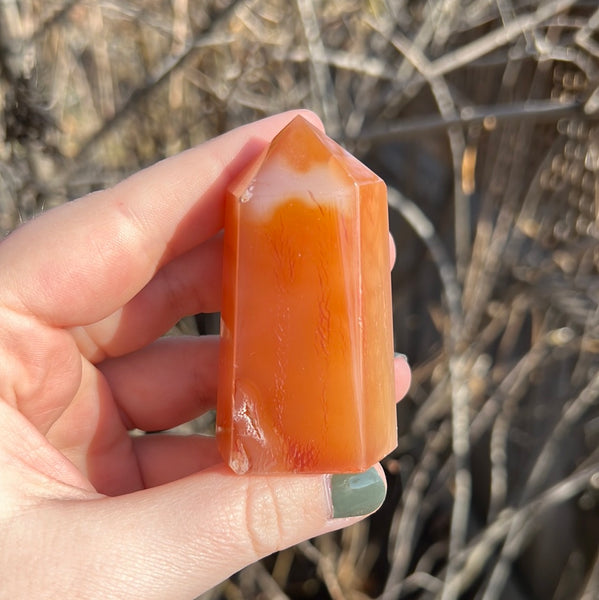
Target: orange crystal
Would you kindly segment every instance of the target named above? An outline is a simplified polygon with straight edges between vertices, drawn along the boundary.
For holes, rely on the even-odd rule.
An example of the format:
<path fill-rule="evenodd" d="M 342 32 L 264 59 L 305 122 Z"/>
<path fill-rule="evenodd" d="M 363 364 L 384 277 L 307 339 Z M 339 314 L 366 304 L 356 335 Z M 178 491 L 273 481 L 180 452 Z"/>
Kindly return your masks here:
<path fill-rule="evenodd" d="M 297 117 L 278 134 L 267 149 L 227 193 L 225 212 L 223 302 L 221 317 L 221 345 L 217 415 L 217 440 L 224 461 L 237 473 L 254 472 L 348 473 L 365 470 L 396 447 L 391 297 L 386 188 L 381 179 L 305 119 Z"/>

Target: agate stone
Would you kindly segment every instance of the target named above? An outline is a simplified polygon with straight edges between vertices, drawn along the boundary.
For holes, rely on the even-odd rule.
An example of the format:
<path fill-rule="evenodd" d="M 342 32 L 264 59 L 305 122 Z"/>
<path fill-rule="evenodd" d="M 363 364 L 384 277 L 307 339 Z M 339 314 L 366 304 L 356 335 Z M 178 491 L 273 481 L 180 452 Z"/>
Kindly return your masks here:
<path fill-rule="evenodd" d="M 350 154 L 302 117 L 297 117 L 287 125 L 227 193 L 225 209 L 223 292 L 217 416 L 217 444 L 226 463 L 237 473 L 347 473 L 365 470 L 396 447 L 391 297 L 386 187 L 382 180 Z"/>

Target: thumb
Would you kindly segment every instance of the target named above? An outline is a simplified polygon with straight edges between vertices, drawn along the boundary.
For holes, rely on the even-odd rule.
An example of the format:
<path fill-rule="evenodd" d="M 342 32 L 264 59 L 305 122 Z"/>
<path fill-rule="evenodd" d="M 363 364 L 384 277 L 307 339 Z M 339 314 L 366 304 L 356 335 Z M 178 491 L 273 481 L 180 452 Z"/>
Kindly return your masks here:
<path fill-rule="evenodd" d="M 386 485 L 380 464 L 365 472 L 352 475 L 332 475 L 237 476 L 222 466 L 161 486 L 122 496 L 80 502 L 64 511 L 64 530 L 74 533 L 60 540 L 65 546 L 57 555 L 68 561 L 67 556 L 76 557 L 78 563 L 76 571 L 84 577 L 83 597 L 103 598 L 140 597 L 159 600 L 193 598 L 249 564 L 269 554 L 304 540 L 351 524 L 376 510 L 385 499 Z M 68 589 L 73 589 L 73 572 L 66 573 Z"/>

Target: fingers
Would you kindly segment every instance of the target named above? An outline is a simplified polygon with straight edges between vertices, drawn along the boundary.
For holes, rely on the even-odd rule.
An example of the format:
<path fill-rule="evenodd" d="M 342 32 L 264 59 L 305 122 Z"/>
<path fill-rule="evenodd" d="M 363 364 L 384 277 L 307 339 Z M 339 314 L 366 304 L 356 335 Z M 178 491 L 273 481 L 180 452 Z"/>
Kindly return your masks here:
<path fill-rule="evenodd" d="M 96 193 L 48 212 L 18 230 L 3 242 L 0 257 L 0 302 L 18 311 L 33 314 L 49 325 L 70 327 L 96 322 L 106 317 L 131 300 L 150 280 L 160 267 L 211 237 L 223 226 L 223 195 L 227 186 L 250 161 L 257 156 L 272 138 L 299 111 L 294 111 L 272 117 L 237 129 L 195 148 L 159 163 L 134 175 L 111 189 Z M 318 124 L 318 119 L 312 113 L 304 112 L 305 117 Z"/>
<path fill-rule="evenodd" d="M 191 474 L 220 462 L 214 440 L 196 436 L 182 437 L 155 435 L 129 438 L 125 429 L 137 428 L 149 431 L 164 430 L 188 421 L 214 407 L 216 395 L 218 360 L 218 337 L 173 337 L 163 338 L 139 351 L 119 358 L 107 360 L 98 365 L 101 376 L 90 366 L 85 369 L 81 389 L 63 416 L 48 432 L 48 439 L 67 456 L 91 481 L 97 490 L 108 495 L 119 495 L 143 488 L 162 484 Z M 395 358 L 396 395 L 399 401 L 410 385 L 410 370 L 404 358 Z"/>
<path fill-rule="evenodd" d="M 135 427 L 150 430 L 166 429 L 190 420 L 214 406 L 216 391 L 216 376 L 218 357 L 218 338 L 206 336 L 201 338 L 164 338 L 136 353 L 103 363 L 101 372 L 86 361 L 82 362 L 81 384 L 73 399 L 45 433 L 47 440 L 87 477 L 96 490 L 106 495 L 120 495 L 187 475 L 214 463 L 216 456 L 215 440 L 208 440 L 202 445 L 195 437 L 183 442 L 177 439 L 166 442 L 153 435 L 146 442 L 137 437 L 130 437 L 127 430 Z"/>
<path fill-rule="evenodd" d="M 163 338 L 137 352 L 115 359 L 105 361 L 98 366 L 111 389 L 114 400 L 118 406 L 125 424 L 129 429 L 136 428 L 148 431 L 154 431 L 168 429 L 195 418 L 215 406 L 217 386 L 218 354 L 218 336 L 189 337 L 177 336 Z"/>
<path fill-rule="evenodd" d="M 217 311 L 220 307 L 222 268 L 222 236 L 218 235 L 162 267 L 150 282 L 123 307 L 100 321 L 84 327 L 75 327 L 70 330 L 82 354 L 91 362 L 96 363 L 106 358 L 123 355 L 143 347 L 165 333 L 182 317 L 193 314 Z"/>
<path fill-rule="evenodd" d="M 167 331 L 182 317 L 203 312 L 217 312 L 220 308 L 222 285 L 222 236 L 219 234 L 162 267 L 148 284 L 122 308 L 98 322 L 84 327 L 76 327 L 71 330 L 81 352 L 89 360 L 95 363 L 112 356 L 119 356 L 136 350 L 151 342 Z M 389 234 L 389 250 L 392 266 L 396 255 L 393 238 Z"/>
<path fill-rule="evenodd" d="M 157 431 L 171 428 L 191 420 L 215 407 L 217 391 L 218 353 L 219 343 L 218 336 L 207 336 L 195 337 L 178 336 L 162 338 L 144 349 L 120 358 L 105 361 L 98 366 L 111 390 L 113 398 L 119 408 L 126 427 L 130 429 L 136 428 L 146 431 Z M 410 386 L 411 372 L 407 361 L 400 355 L 394 360 L 396 395 L 398 401 L 405 396 Z"/>
<path fill-rule="evenodd" d="M 105 361 L 99 367 L 113 391 L 113 395 L 128 428 L 134 427 L 150 431 L 167 429 L 189 420 L 214 407 L 216 397 L 218 354 L 218 338 L 207 336 L 199 338 L 163 338 L 145 349 L 121 358 Z M 161 485 L 203 470 L 221 462 L 214 438 L 199 436 L 179 436 L 155 434 L 131 438 L 140 480 L 146 488 Z M 395 360 L 396 397 L 398 401 L 406 394 L 410 384 L 410 369 L 405 358 L 398 356 Z M 87 469 L 99 491 L 113 495 L 125 493 L 131 488 L 115 488 L 110 480 L 111 487 L 106 487 L 106 475 L 100 476 L 100 469 Z M 131 476 L 126 476 L 127 484 L 132 480 Z"/>
<path fill-rule="evenodd" d="M 397 402 L 403 399 L 408 392 L 411 384 L 411 370 L 405 356 L 403 355 L 396 355 L 394 362 L 395 388 Z"/>
<path fill-rule="evenodd" d="M 145 487 L 149 488 L 172 482 L 222 463 L 217 447 L 215 438 L 197 435 L 187 435 L 150 434 L 134 438 L 133 442 L 139 468 Z"/>
<path fill-rule="evenodd" d="M 51 520 L 57 532 L 69 530 L 69 536 L 59 535 L 53 537 L 52 555 L 62 557 L 48 582 L 42 577 L 43 589 L 78 589 L 77 577 L 85 579 L 85 588 L 92 597 L 135 597 L 165 600 L 195 597 L 252 562 L 277 550 L 355 522 L 378 507 L 384 498 L 386 489 L 379 466 L 355 477 L 317 475 L 303 476 L 236 476 L 222 466 L 176 482 L 125 496 L 68 504 L 55 510 Z M 76 556 L 77 574 L 69 569 Z M 37 548 L 44 540 L 31 540 Z M 102 576 L 106 572 L 114 575 L 108 580 Z"/>
<path fill-rule="evenodd" d="M 96 490 L 107 495 L 120 495 L 187 475 L 215 463 L 216 448 L 209 449 L 208 441 L 200 448 L 198 438 L 177 439 L 166 442 L 156 436 L 149 436 L 148 441 L 128 435 L 127 429 L 163 430 L 193 419 L 214 406 L 216 394 L 216 377 L 218 358 L 218 338 L 207 336 L 164 338 L 137 352 L 100 364 L 100 372 L 84 360 L 80 388 L 72 402 L 46 433 L 48 441 L 65 455 L 90 481 Z"/>

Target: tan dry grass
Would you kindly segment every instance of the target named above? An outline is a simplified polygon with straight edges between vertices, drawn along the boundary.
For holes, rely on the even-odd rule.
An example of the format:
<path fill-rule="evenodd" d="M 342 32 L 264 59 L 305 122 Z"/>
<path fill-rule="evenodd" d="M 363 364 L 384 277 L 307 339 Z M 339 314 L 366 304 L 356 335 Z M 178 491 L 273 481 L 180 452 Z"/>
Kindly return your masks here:
<path fill-rule="evenodd" d="M 598 109 L 599 13 L 594 2 L 582 0 L 342 0 L 144 1 L 11 0 L 0 3 L 0 229 L 4 234 L 36 212 L 112 183 L 140 167 L 258 117 L 296 106 L 311 107 L 323 117 L 329 132 L 384 176 L 390 187 L 391 224 L 400 251 L 393 277 L 397 349 L 410 354 L 415 380 L 409 397 L 401 404 L 399 449 L 384 462 L 389 474 L 389 497 L 383 509 L 364 524 L 296 546 L 249 568 L 203 597 L 208 598 L 369 598 L 594 598 L 599 596 L 599 410 L 597 405 L 599 352 L 599 136 Z M 193 332 L 197 322 L 190 318 L 179 326 Z"/>

